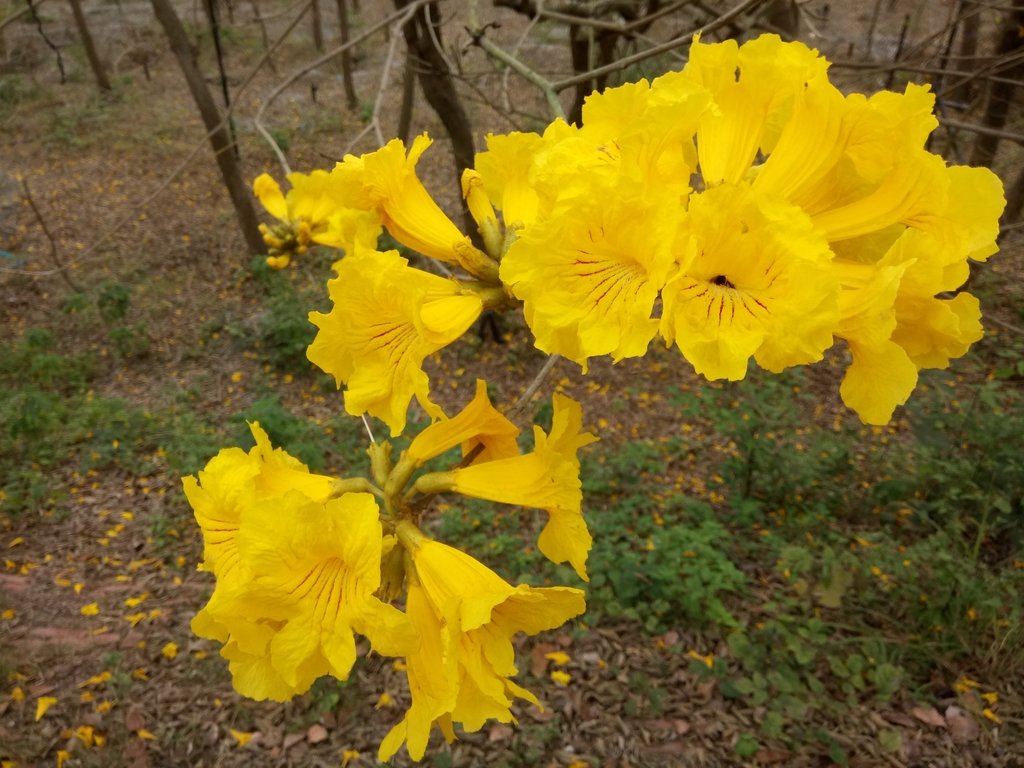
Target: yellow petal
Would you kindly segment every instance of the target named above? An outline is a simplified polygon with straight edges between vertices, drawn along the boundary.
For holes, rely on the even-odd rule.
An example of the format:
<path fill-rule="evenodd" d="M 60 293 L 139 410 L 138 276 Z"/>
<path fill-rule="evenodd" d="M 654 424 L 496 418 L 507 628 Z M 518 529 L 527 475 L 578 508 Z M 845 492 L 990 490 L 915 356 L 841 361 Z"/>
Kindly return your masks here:
<path fill-rule="evenodd" d="M 876 346 L 861 345 L 854 341 L 849 343 L 853 361 L 847 370 L 840 388 L 840 393 L 845 404 L 854 410 L 866 424 L 884 425 L 889 422 L 896 407 L 906 402 L 915 387 L 918 376 L 918 369 L 900 346 L 893 342 L 886 342 Z"/>
<path fill-rule="evenodd" d="M 279 185 L 269 174 L 263 173 L 253 181 L 253 192 L 268 213 L 278 220 L 285 221 L 289 219 L 287 203 Z"/>
<path fill-rule="evenodd" d="M 46 714 L 50 707 L 58 702 L 58 699 L 54 697 L 44 696 L 37 699 L 36 706 L 35 719 L 37 722 Z"/>

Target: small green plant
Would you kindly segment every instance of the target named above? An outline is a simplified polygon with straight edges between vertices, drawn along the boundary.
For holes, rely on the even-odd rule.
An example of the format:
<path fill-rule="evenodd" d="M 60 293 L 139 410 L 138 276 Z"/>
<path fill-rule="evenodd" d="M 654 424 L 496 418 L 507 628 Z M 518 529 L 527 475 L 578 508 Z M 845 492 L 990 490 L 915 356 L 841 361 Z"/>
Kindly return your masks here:
<path fill-rule="evenodd" d="M 138 358 L 146 356 L 149 352 L 152 344 L 146 323 L 135 323 L 137 324 L 118 326 L 110 329 L 108 335 L 116 355 L 121 359 Z"/>
<path fill-rule="evenodd" d="M 101 318 L 108 323 L 112 323 L 125 319 L 131 304 L 131 288 L 125 284 L 113 282 L 109 282 L 99 285 L 96 303 Z"/>

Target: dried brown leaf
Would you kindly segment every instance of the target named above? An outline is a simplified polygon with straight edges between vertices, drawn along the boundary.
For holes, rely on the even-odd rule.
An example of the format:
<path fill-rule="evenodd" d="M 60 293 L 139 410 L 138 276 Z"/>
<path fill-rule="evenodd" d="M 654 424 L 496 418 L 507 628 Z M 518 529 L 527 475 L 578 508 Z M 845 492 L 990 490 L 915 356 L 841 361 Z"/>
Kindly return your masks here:
<path fill-rule="evenodd" d="M 135 705 L 130 705 L 125 715 L 125 727 L 130 731 L 134 732 L 146 728 L 145 718 L 141 709 Z"/>
<path fill-rule="evenodd" d="M 769 765 L 789 762 L 793 757 L 793 753 L 785 750 L 777 750 L 762 748 L 754 756 L 754 761 L 760 764 Z"/>
<path fill-rule="evenodd" d="M 306 739 L 311 744 L 317 744 L 325 741 L 328 737 L 328 731 L 323 725 L 316 723 L 309 727 L 306 733 Z"/>
<path fill-rule="evenodd" d="M 980 734 L 980 727 L 974 719 L 958 707 L 952 705 L 946 709 L 945 718 L 951 738 L 958 743 L 965 743 L 976 740 Z"/>
<path fill-rule="evenodd" d="M 924 724 L 936 727 L 946 727 L 946 719 L 933 707 L 926 707 L 916 706 L 911 709 L 912 716 Z"/>
<path fill-rule="evenodd" d="M 488 732 L 488 741 L 492 743 L 509 739 L 514 735 L 514 729 L 509 725 L 501 723 L 495 723 L 490 728 Z"/>
<path fill-rule="evenodd" d="M 288 750 L 296 744 L 303 741 L 306 737 L 304 733 L 299 732 L 295 733 L 290 733 L 284 736 L 283 743 L 283 749 Z"/>

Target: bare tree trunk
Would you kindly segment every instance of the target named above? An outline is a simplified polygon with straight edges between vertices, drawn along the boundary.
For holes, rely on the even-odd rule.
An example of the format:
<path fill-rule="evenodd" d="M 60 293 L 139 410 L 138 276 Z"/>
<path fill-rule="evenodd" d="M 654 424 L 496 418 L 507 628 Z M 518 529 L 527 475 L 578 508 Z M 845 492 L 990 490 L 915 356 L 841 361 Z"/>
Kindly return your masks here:
<path fill-rule="evenodd" d="M 957 14 L 960 30 L 960 42 L 956 69 L 969 69 L 975 66 L 973 59 L 977 56 L 979 37 L 981 13 L 977 3 L 972 0 L 960 0 Z M 949 94 L 949 101 L 966 106 L 970 104 L 973 94 L 973 85 L 971 81 L 966 81 Z"/>
<path fill-rule="evenodd" d="M 87 56 L 90 66 L 93 71 L 98 86 L 102 91 L 111 92 L 111 85 L 97 53 L 93 39 L 86 22 L 85 16 L 82 10 L 80 0 L 69 0 L 72 10 L 76 26 Z"/>
<path fill-rule="evenodd" d="M 1020 216 L 1021 212 L 1024 207 L 1024 168 L 1018 174 L 1014 182 L 1006 191 L 1006 206 L 1002 218 L 1002 224 L 1007 224 L 1014 223 Z"/>
<path fill-rule="evenodd" d="M 592 67 L 590 56 L 590 40 L 588 36 L 589 29 L 574 24 L 569 26 L 569 42 L 572 66 L 575 74 L 581 74 L 589 71 Z M 582 125 L 582 107 L 585 99 L 594 89 L 596 83 L 592 79 L 576 83 L 574 90 L 573 104 L 567 116 L 567 121 L 572 124 Z"/>
<path fill-rule="evenodd" d="M 405 63 L 403 73 L 403 92 L 396 135 L 403 143 L 407 143 L 411 129 L 411 125 L 415 99 L 416 74 L 411 58 L 407 57 Z"/>
<path fill-rule="evenodd" d="M 979 133 L 972 148 L 969 164 L 973 166 L 990 166 L 994 158 L 1000 139 L 997 131 L 1003 128 L 1006 122 L 1016 86 L 1012 81 L 1023 68 L 1017 63 L 999 72 L 999 79 L 988 81 L 985 110 L 981 121 L 982 125 L 996 130 L 991 132 Z M 996 60 L 1016 55 L 1024 46 L 1024 40 L 1021 36 L 1020 31 L 1024 22 L 1024 11 L 1006 12 L 1001 24 L 994 54 Z"/>
<path fill-rule="evenodd" d="M 264 253 L 266 249 L 258 229 L 258 223 L 249 189 L 243 179 L 228 130 L 202 75 L 194 63 L 189 39 L 169 0 L 151 0 L 155 15 L 167 35 L 170 47 L 178 61 L 209 135 L 210 142 L 235 210 L 249 253 L 254 254 Z"/>
<path fill-rule="evenodd" d="M 420 84 L 427 101 L 443 123 L 452 143 L 456 166 L 457 184 L 461 184 L 461 177 L 464 170 L 473 166 L 475 150 L 471 125 L 457 92 L 451 72 L 443 55 L 437 46 L 441 40 L 438 3 L 432 2 L 419 9 L 403 29 L 409 56 L 418 75 Z M 409 4 L 409 0 L 394 0 L 395 7 L 400 10 Z M 468 230 L 475 231 L 475 224 Z"/>
<path fill-rule="evenodd" d="M 347 105 L 350 110 L 355 110 L 358 106 L 358 97 L 355 89 L 353 77 L 351 52 L 346 48 L 341 55 L 343 82 Z M 336 0 L 339 23 L 340 44 L 345 45 L 349 40 L 349 24 L 348 13 L 345 0 Z"/>
<path fill-rule="evenodd" d="M 324 52 L 324 47 L 322 17 L 319 0 L 312 0 L 311 7 L 312 30 L 314 45 L 317 52 Z"/>
<path fill-rule="evenodd" d="M 260 29 L 262 44 L 265 52 L 269 52 L 270 48 L 269 38 L 265 21 L 261 15 L 257 0 L 250 0 L 250 5 L 254 14 L 254 18 L 257 22 Z M 272 73 L 277 75 L 278 71 L 271 56 L 268 56 L 267 63 Z"/>

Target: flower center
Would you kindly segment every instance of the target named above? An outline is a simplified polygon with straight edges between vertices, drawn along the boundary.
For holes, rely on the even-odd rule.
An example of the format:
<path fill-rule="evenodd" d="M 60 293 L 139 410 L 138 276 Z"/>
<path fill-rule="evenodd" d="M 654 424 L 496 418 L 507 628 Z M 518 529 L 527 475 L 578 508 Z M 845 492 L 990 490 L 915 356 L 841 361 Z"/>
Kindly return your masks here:
<path fill-rule="evenodd" d="M 725 275 L 718 275 L 710 280 L 711 284 L 718 286 L 727 288 L 734 289 L 735 287 L 728 279 Z"/>

